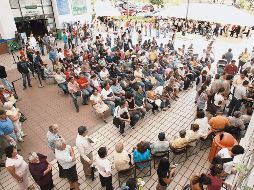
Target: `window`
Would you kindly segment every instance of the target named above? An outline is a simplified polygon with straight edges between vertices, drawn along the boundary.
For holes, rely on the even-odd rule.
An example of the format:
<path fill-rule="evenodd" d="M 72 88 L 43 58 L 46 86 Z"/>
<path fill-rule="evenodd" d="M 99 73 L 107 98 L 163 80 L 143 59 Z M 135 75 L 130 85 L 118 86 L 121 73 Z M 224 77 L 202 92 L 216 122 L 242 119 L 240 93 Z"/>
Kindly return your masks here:
<path fill-rule="evenodd" d="M 19 5 L 18 0 L 9 0 L 10 5 L 12 9 L 18 9 L 19 7 Z"/>

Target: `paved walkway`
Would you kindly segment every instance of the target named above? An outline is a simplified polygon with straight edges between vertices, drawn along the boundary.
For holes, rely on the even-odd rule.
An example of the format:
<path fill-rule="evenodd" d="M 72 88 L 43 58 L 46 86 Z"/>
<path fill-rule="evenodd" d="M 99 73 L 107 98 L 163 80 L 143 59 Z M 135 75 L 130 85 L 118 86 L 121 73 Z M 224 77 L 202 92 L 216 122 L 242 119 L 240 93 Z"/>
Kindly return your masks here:
<path fill-rule="evenodd" d="M 179 130 L 189 128 L 194 119 L 196 107 L 194 103 L 195 91 L 196 90 L 192 89 L 190 91 L 182 93 L 178 101 L 174 102 L 169 110 L 161 112 L 156 115 L 149 115 L 139 123 L 134 130 L 127 129 L 125 138 L 119 134 L 117 127 L 116 129 L 111 122 L 97 130 L 91 137 L 98 139 L 99 143 L 95 144 L 93 153 L 95 157 L 97 149 L 101 146 L 106 146 L 108 149 L 109 158 L 113 163 L 112 153 L 113 153 L 115 144 L 120 141 L 123 141 L 127 151 L 130 152 L 137 143 L 143 140 L 153 142 L 151 141 L 157 140 L 157 136 L 159 132 L 165 131 L 168 139 L 172 139 L 173 137 L 178 135 Z M 169 189 L 180 190 L 188 181 L 189 177 L 195 173 L 204 172 L 206 173 L 210 163 L 207 160 L 209 150 L 204 150 L 200 151 L 196 148 L 188 151 L 188 155 L 195 154 L 191 156 L 188 156 L 188 161 L 181 163 L 178 162 L 183 161 L 183 156 L 178 156 L 173 160 L 173 155 L 169 156 L 171 161 L 178 164 L 177 170 L 177 174 L 169 188 Z M 82 168 L 76 148 L 75 148 L 77 163 L 77 169 L 79 177 L 79 181 L 81 184 L 81 189 L 86 190 L 93 190 L 102 189 L 98 178 L 94 181 L 86 180 Z M 13 181 L 10 175 L 9 175 L 4 168 L 0 173 L 0 182 L 2 185 L 4 190 L 17 190 L 15 183 L 9 183 Z M 51 161 L 54 165 L 53 169 L 55 189 L 68 189 L 69 186 L 67 180 L 61 179 L 58 176 L 58 168 L 55 160 Z M 157 177 L 156 170 L 152 169 L 152 176 L 143 178 L 146 183 L 144 189 L 149 189 L 154 190 L 157 182 Z M 116 173 L 114 169 L 113 176 L 114 174 L 113 181 L 115 187 L 118 187 L 118 183 Z M 78 125 L 74 124 L 69 133 L 76 133 Z M 69 135 L 65 133 L 63 136 L 68 138 Z M 75 113 L 73 113 L 73 117 L 77 117 Z M 45 139 L 44 134 L 41 138 Z"/>

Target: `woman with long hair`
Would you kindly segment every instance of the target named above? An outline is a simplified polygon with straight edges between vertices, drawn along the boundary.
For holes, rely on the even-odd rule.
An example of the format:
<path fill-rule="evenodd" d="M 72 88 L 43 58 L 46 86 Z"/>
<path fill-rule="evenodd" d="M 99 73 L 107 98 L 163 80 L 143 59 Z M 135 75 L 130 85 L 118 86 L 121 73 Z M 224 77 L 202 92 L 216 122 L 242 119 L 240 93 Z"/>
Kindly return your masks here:
<path fill-rule="evenodd" d="M 158 183 L 156 187 L 156 190 L 166 190 L 168 185 L 171 183 L 175 174 L 175 170 L 176 170 L 175 166 L 171 167 L 168 159 L 164 157 L 160 160 L 157 171 L 158 179 Z"/>
<path fill-rule="evenodd" d="M 190 182 L 190 184 L 191 190 L 202 190 L 206 189 L 204 187 L 204 185 L 209 185 L 211 184 L 211 180 L 210 179 L 206 174 L 202 173 L 200 176 L 196 175 L 192 176 Z"/>

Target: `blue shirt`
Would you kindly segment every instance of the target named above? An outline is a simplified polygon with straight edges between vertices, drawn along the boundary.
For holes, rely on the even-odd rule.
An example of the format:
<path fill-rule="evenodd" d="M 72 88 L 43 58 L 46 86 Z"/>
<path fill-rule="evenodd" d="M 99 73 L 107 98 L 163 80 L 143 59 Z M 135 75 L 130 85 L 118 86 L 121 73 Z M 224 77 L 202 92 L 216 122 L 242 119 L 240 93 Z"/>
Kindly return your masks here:
<path fill-rule="evenodd" d="M 134 162 L 139 162 L 148 160 L 150 157 L 150 151 L 148 148 L 144 153 L 140 153 L 137 149 L 135 149 L 133 154 L 133 158 Z"/>
<path fill-rule="evenodd" d="M 13 133 L 14 127 L 12 121 L 8 118 L 5 120 L 1 120 L 0 118 L 0 135 L 8 135 L 12 133 Z"/>

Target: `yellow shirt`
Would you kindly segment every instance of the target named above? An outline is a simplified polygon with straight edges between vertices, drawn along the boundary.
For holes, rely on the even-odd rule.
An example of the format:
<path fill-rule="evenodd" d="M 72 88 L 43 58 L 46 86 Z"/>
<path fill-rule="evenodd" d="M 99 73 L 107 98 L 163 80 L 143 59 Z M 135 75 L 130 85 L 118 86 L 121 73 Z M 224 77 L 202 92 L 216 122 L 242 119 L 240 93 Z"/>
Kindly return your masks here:
<path fill-rule="evenodd" d="M 187 138 L 183 138 L 179 137 L 179 138 L 174 139 L 172 143 L 171 144 L 172 147 L 175 148 L 181 148 L 187 145 L 188 143 L 188 139 Z"/>
<path fill-rule="evenodd" d="M 151 53 L 150 51 L 149 58 L 152 62 L 153 61 L 157 59 L 157 52 L 156 51 L 152 51 Z"/>

